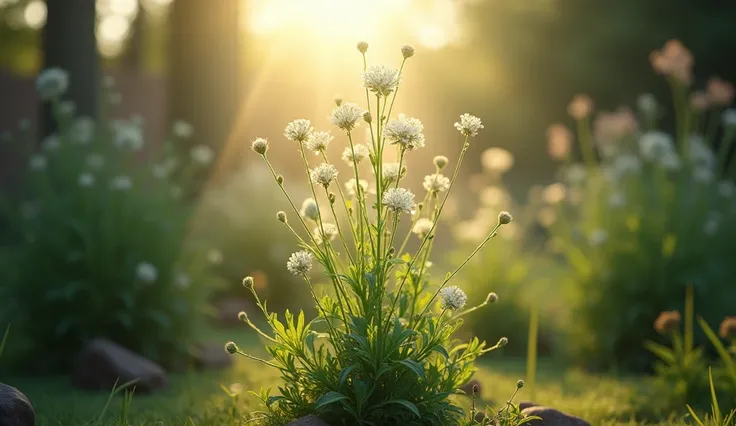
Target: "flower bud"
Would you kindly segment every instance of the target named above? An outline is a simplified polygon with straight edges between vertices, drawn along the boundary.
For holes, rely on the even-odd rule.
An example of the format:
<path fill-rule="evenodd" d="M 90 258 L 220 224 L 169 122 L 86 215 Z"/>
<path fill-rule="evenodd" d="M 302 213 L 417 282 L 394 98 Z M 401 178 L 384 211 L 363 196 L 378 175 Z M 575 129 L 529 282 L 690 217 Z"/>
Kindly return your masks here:
<path fill-rule="evenodd" d="M 472 393 L 473 395 L 477 395 L 478 394 L 480 389 L 479 390 L 479 386 L 476 382 L 476 384 L 473 384 L 472 389 Z"/>
<path fill-rule="evenodd" d="M 519 389 L 523 388 L 524 384 L 524 381 L 522 380 L 518 380 L 517 383 L 517 388 Z"/>
<path fill-rule="evenodd" d="M 256 138 L 252 143 L 251 147 L 253 151 L 261 155 L 265 155 L 268 149 L 268 144 L 267 139 L 263 138 Z"/>
<path fill-rule="evenodd" d="M 444 168 L 448 163 L 448 158 L 444 156 L 437 156 L 435 157 L 434 157 L 433 161 L 436 167 L 440 170 Z"/>
<path fill-rule="evenodd" d="M 369 111 L 365 111 L 362 116 L 364 121 L 369 124 L 372 123 L 372 116 Z"/>
<path fill-rule="evenodd" d="M 504 337 L 502 337 L 498 342 L 498 344 L 496 344 L 500 347 L 503 347 L 507 345 L 508 343 L 508 338 Z"/>
<path fill-rule="evenodd" d="M 225 346 L 225 350 L 230 354 L 234 354 L 238 352 L 239 350 L 238 346 L 233 342 L 231 341 L 229 342 L 227 342 Z"/>
<path fill-rule="evenodd" d="M 238 319 L 242 322 L 246 322 L 248 319 L 247 314 L 243 311 L 242 311 L 238 313 Z"/>
<path fill-rule="evenodd" d="M 415 50 L 412 46 L 408 45 L 404 45 L 401 49 L 402 54 L 405 60 L 413 56 L 415 52 Z"/>
<path fill-rule="evenodd" d="M 282 175 L 278 175 L 276 178 L 277 183 L 280 185 L 282 185 L 284 181 L 284 177 Z"/>
<path fill-rule="evenodd" d="M 342 97 L 340 95 L 336 95 L 334 99 L 336 106 L 338 106 L 338 107 L 342 105 L 343 101 Z"/>
<path fill-rule="evenodd" d="M 512 219 L 513 219 L 512 215 L 508 212 L 507 211 L 503 211 L 499 213 L 498 220 L 499 225 L 503 225 L 511 223 Z"/>
<path fill-rule="evenodd" d="M 254 284 L 254 280 L 252 276 L 246 276 L 243 280 L 242 282 L 243 286 L 250 289 L 251 288 L 253 288 Z"/>
<path fill-rule="evenodd" d="M 491 303 L 495 303 L 498 301 L 498 297 L 496 293 L 495 292 L 491 292 L 488 296 L 488 301 Z"/>
<path fill-rule="evenodd" d="M 358 43 L 357 44 L 356 48 L 357 46 L 358 51 L 364 54 L 367 52 L 368 47 L 368 43 L 364 41 L 362 41 Z"/>
<path fill-rule="evenodd" d="M 334 204 L 336 200 L 336 195 L 334 193 L 330 192 L 328 195 L 328 199 L 330 203 L 330 204 Z"/>
<path fill-rule="evenodd" d="M 287 217 L 285 212 L 283 211 L 278 211 L 276 215 L 278 221 L 285 223 L 287 222 Z"/>

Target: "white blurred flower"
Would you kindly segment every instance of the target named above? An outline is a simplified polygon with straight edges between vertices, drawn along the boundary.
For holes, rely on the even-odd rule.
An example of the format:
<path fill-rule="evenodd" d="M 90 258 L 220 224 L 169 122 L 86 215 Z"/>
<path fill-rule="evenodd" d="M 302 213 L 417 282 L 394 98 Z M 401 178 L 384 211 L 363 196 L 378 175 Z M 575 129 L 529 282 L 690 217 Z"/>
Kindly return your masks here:
<path fill-rule="evenodd" d="M 330 143 L 334 138 L 329 131 L 319 131 L 317 132 L 310 133 L 305 144 L 307 149 L 314 152 L 316 154 L 326 151 L 326 150 Z"/>
<path fill-rule="evenodd" d="M 628 154 L 622 154 L 615 159 L 614 163 L 614 167 L 615 171 L 618 176 L 622 176 L 630 174 L 636 174 L 640 172 L 642 167 L 642 163 L 639 157 L 634 155 Z"/>
<path fill-rule="evenodd" d="M 182 139 L 187 139 L 191 137 L 194 131 L 193 126 L 189 123 L 182 120 L 178 120 L 173 123 L 172 128 L 172 132 L 175 137 Z"/>
<path fill-rule="evenodd" d="M 93 119 L 87 116 L 82 116 L 75 119 L 71 124 L 69 130 L 69 136 L 72 141 L 79 144 L 87 144 L 91 142 L 95 134 L 95 123 Z"/>
<path fill-rule="evenodd" d="M 338 172 L 335 166 L 325 163 L 321 164 L 310 171 L 310 175 L 311 179 L 314 183 L 319 184 L 325 187 L 329 186 L 331 182 L 337 178 Z"/>
<path fill-rule="evenodd" d="M 569 166 L 565 171 L 565 180 L 571 185 L 577 185 L 582 184 L 585 180 L 587 176 L 587 171 L 585 167 L 581 164 L 576 163 Z"/>
<path fill-rule="evenodd" d="M 190 150 L 190 156 L 193 161 L 198 164 L 203 166 L 211 164 L 215 157 L 215 153 L 213 149 L 206 145 L 201 144 L 194 147 Z"/>
<path fill-rule="evenodd" d="M 354 162 L 358 164 L 365 159 L 369 157 L 370 153 L 369 149 L 366 145 L 360 144 L 355 144 L 352 148 L 349 146 L 345 148 L 342 154 L 342 159 L 347 163 L 352 166 Z"/>
<path fill-rule="evenodd" d="M 131 188 L 133 183 L 131 177 L 124 175 L 120 175 L 115 177 L 111 180 L 110 185 L 111 189 L 116 190 L 125 191 Z"/>
<path fill-rule="evenodd" d="M 54 151 L 58 149 L 61 145 L 61 141 L 59 136 L 55 133 L 49 135 L 44 138 L 41 144 L 43 149 L 47 151 Z"/>
<path fill-rule="evenodd" d="M 363 111 L 356 103 L 343 103 L 335 109 L 333 109 L 329 117 L 330 122 L 337 127 L 343 130 L 350 131 L 357 126 L 358 122 L 362 117 Z"/>
<path fill-rule="evenodd" d="M 481 121 L 478 117 L 465 113 L 460 116 L 460 121 L 454 124 L 455 127 L 463 136 L 474 137 L 478 134 L 479 130 L 484 128 Z"/>
<path fill-rule="evenodd" d="M 217 265 L 222 264 L 224 259 L 222 254 L 219 250 L 215 249 L 212 249 L 208 251 L 207 257 L 209 261 L 213 264 Z"/>
<path fill-rule="evenodd" d="M 502 187 L 496 186 L 489 186 L 482 189 L 480 193 L 480 200 L 483 205 L 491 207 L 496 207 L 503 206 L 508 204 L 509 198 L 508 194 Z"/>
<path fill-rule="evenodd" d="M 708 168 L 704 167 L 696 167 L 693 171 L 693 179 L 697 182 L 702 184 L 706 184 L 710 183 L 714 180 L 715 176 L 712 170 Z"/>
<path fill-rule="evenodd" d="M 641 154 L 645 159 L 654 160 L 663 153 L 673 149 L 673 141 L 671 136 L 663 132 L 657 131 L 650 131 L 642 134 L 639 139 L 639 146 Z"/>
<path fill-rule="evenodd" d="M 52 67 L 44 70 L 36 77 L 36 89 L 42 100 L 47 101 L 64 95 L 68 89 L 69 83 L 69 75 L 67 71 L 57 67 Z"/>
<path fill-rule="evenodd" d="M 339 234 L 338 229 L 336 225 L 329 223 L 323 223 L 314 228 L 313 233 L 316 244 L 321 244 L 326 241 L 332 241 Z"/>
<path fill-rule="evenodd" d="M 313 198 L 308 198 L 303 201 L 300 213 L 302 217 L 313 220 L 313 221 L 317 221 L 319 217 L 319 210 L 317 204 Z"/>
<path fill-rule="evenodd" d="M 514 157 L 509 151 L 501 148 L 492 147 L 485 150 L 481 155 L 481 163 L 486 170 L 493 173 L 502 174 L 508 171 L 514 165 Z"/>
<path fill-rule="evenodd" d="M 191 285 L 191 281 L 190 277 L 186 274 L 181 272 L 176 275 L 175 282 L 176 286 L 182 289 L 186 289 L 187 288 Z"/>
<path fill-rule="evenodd" d="M 409 213 L 414 209 L 416 205 L 414 201 L 415 197 L 413 193 L 407 189 L 403 188 L 389 188 L 384 194 L 382 200 L 383 204 L 389 209 L 396 213 L 402 212 Z"/>
<path fill-rule="evenodd" d="M 736 129 L 736 109 L 730 108 L 723 111 L 721 117 L 722 123 L 725 128 L 730 129 Z"/>
<path fill-rule="evenodd" d="M 136 274 L 138 278 L 142 281 L 149 283 L 155 282 L 158 276 L 158 272 L 156 268 L 153 264 L 146 262 L 142 262 L 137 265 L 136 270 Z"/>
<path fill-rule="evenodd" d="M 567 110 L 569 115 L 576 120 L 582 120 L 588 117 L 591 113 L 593 109 L 593 103 L 592 99 L 588 96 L 584 94 L 575 95 L 569 104 Z"/>
<path fill-rule="evenodd" d="M 601 229 L 596 229 L 591 232 L 589 236 L 589 240 L 590 244 L 594 246 L 598 246 L 604 243 L 608 238 L 608 234 L 605 230 Z"/>
<path fill-rule="evenodd" d="M 287 262 L 287 270 L 294 275 L 305 275 L 312 269 L 313 256 L 310 252 L 304 250 L 297 252 L 293 253 L 289 258 Z"/>
<path fill-rule="evenodd" d="M 656 98 L 653 94 L 649 93 L 645 93 L 640 95 L 637 99 L 637 106 L 641 113 L 648 117 L 655 117 L 657 113 L 659 108 L 658 103 Z"/>
<path fill-rule="evenodd" d="M 384 163 L 382 173 L 383 179 L 389 182 L 394 182 L 399 178 L 400 172 L 400 167 L 398 163 Z"/>
<path fill-rule="evenodd" d="M 711 236 L 715 235 L 720 227 L 721 223 L 721 216 L 716 212 L 711 212 L 707 217 L 703 224 L 703 232 L 707 235 Z"/>
<path fill-rule="evenodd" d="M 458 310 L 463 308 L 467 301 L 467 296 L 463 290 L 456 286 L 449 286 L 440 290 L 440 305 L 442 309 L 454 310 Z"/>
<path fill-rule="evenodd" d="M 557 214 L 554 208 L 548 206 L 544 206 L 538 211 L 537 216 L 537 220 L 543 227 L 547 228 L 551 226 L 555 222 L 557 218 Z"/>
<path fill-rule="evenodd" d="M 387 123 L 383 130 L 383 135 L 390 144 L 397 144 L 407 150 L 424 147 L 425 143 L 425 137 L 422 132 L 424 128 L 420 120 L 400 114 L 397 120 L 393 120 Z"/>
<path fill-rule="evenodd" d="M 96 169 L 99 169 L 103 167 L 105 163 L 105 159 L 103 155 L 94 153 L 91 153 L 85 158 L 85 162 L 88 167 Z"/>
<path fill-rule="evenodd" d="M 76 105 L 73 101 L 69 100 L 65 100 L 58 103 L 58 111 L 63 117 L 70 118 L 75 114 L 76 110 Z"/>
<path fill-rule="evenodd" d="M 715 156 L 712 151 L 708 146 L 703 136 L 695 134 L 692 134 L 689 141 L 690 147 L 690 160 L 697 166 L 703 167 L 711 169 L 715 166 Z"/>
<path fill-rule="evenodd" d="M 309 135 L 313 129 L 310 120 L 304 119 L 297 119 L 287 124 L 284 132 L 284 136 L 288 139 L 292 141 L 298 142 L 302 142 L 306 141 Z"/>
<path fill-rule="evenodd" d="M 349 197 L 353 197 L 357 196 L 358 192 L 358 188 L 357 187 L 355 178 L 351 178 L 345 185 L 346 191 Z M 368 181 L 361 179 L 357 182 L 359 182 L 361 189 L 362 194 L 366 194 L 368 190 Z"/>
<path fill-rule="evenodd" d="M 362 78 L 364 87 L 378 96 L 382 96 L 385 97 L 395 91 L 399 83 L 399 71 L 384 65 L 371 65 L 362 74 Z"/>
<path fill-rule="evenodd" d="M 549 156 L 554 159 L 559 160 L 565 159 L 569 156 L 572 144 L 573 136 L 572 132 L 565 126 L 561 124 L 553 124 L 547 129 L 548 152 Z"/>
<path fill-rule="evenodd" d="M 34 155 L 30 158 L 29 165 L 31 170 L 37 171 L 41 171 L 45 169 L 46 169 L 48 161 L 47 161 L 46 157 L 45 157 L 41 155 Z"/>
<path fill-rule="evenodd" d="M 664 153 L 659 159 L 659 163 L 666 169 L 671 170 L 678 170 L 681 166 L 681 162 L 679 157 L 675 151 L 673 150 Z"/>
<path fill-rule="evenodd" d="M 554 183 L 544 188 L 542 192 L 542 198 L 545 203 L 550 204 L 555 204 L 559 203 L 565 199 L 567 191 L 566 187 L 560 183 Z"/>
<path fill-rule="evenodd" d="M 625 206 L 627 201 L 625 194 L 621 192 L 614 192 L 610 197 L 608 202 L 611 207 L 618 208 Z"/>
<path fill-rule="evenodd" d="M 77 181 L 79 186 L 82 187 L 90 187 L 94 185 L 95 181 L 95 176 L 90 173 L 83 173 L 78 176 L 78 180 Z"/>
<path fill-rule="evenodd" d="M 140 150 L 144 144 L 144 139 L 141 127 L 129 121 L 118 120 L 112 123 L 113 129 L 114 145 L 122 149 L 130 149 L 134 151 Z"/>
<path fill-rule="evenodd" d="M 435 173 L 430 175 L 425 176 L 423 184 L 424 189 L 429 192 L 434 193 L 444 192 L 449 189 L 450 185 L 450 179 L 442 174 Z"/>
<path fill-rule="evenodd" d="M 717 189 L 719 194 L 720 195 L 725 198 L 731 198 L 736 192 L 736 186 L 732 182 L 728 181 L 722 181 L 718 183 Z"/>
<path fill-rule="evenodd" d="M 416 222 L 412 229 L 412 232 L 422 238 L 432 229 L 433 223 L 430 219 L 426 218 L 419 218 Z"/>

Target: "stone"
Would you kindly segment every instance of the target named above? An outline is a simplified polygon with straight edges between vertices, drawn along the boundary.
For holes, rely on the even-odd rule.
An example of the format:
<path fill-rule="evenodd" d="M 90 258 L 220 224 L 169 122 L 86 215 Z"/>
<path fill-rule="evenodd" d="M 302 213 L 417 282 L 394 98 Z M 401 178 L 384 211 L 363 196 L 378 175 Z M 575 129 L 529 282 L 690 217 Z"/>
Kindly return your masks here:
<path fill-rule="evenodd" d="M 309 415 L 289 422 L 286 426 L 331 426 L 314 415 Z"/>
<path fill-rule="evenodd" d="M 25 395 L 17 389 L 8 385 L 0 383 L 0 425 L 5 426 L 31 426 L 35 425 L 35 413 L 31 403 Z"/>
<path fill-rule="evenodd" d="M 231 367 L 233 363 L 233 356 L 225 351 L 222 344 L 218 343 L 201 343 L 194 347 L 191 354 L 194 367 L 198 369 L 222 369 Z"/>
<path fill-rule="evenodd" d="M 533 402 L 529 401 L 523 401 L 518 404 L 520 412 L 527 408 L 539 406 L 539 405 Z"/>
<path fill-rule="evenodd" d="M 542 420 L 532 420 L 525 424 L 529 426 L 590 426 L 590 424 L 581 418 L 563 413 L 553 408 L 538 406 L 534 406 L 523 409 L 522 412 L 525 416 L 537 416 Z"/>
<path fill-rule="evenodd" d="M 477 398 L 480 398 L 482 393 L 482 387 L 480 383 L 477 379 L 472 379 L 470 382 L 462 386 L 461 389 L 465 392 L 467 396 L 472 398 L 473 394 L 473 388 L 476 384 L 478 387 L 478 391 L 476 395 Z"/>
<path fill-rule="evenodd" d="M 246 299 L 229 297 L 221 299 L 214 303 L 215 309 L 217 313 L 216 320 L 219 324 L 233 326 L 242 324 L 237 315 L 242 311 L 248 312 L 252 312 L 252 304 Z"/>
<path fill-rule="evenodd" d="M 99 338 L 93 340 L 84 347 L 75 360 L 72 375 L 72 384 L 78 388 L 92 390 L 111 390 L 117 381 L 118 386 L 138 378 L 138 380 L 134 385 L 136 393 L 146 393 L 166 387 L 168 383 L 167 373 L 163 368 L 154 362 L 135 353 L 107 339 Z"/>

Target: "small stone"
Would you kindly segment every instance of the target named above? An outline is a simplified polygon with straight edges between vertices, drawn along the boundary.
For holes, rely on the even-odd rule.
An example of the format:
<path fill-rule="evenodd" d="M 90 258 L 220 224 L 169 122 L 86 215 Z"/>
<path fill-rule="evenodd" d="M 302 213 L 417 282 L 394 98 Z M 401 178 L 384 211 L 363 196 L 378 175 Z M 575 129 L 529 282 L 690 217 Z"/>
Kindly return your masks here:
<path fill-rule="evenodd" d="M 532 407 L 536 407 L 540 405 L 530 401 L 523 401 L 518 404 L 520 412 L 526 409 Z"/>
<path fill-rule="evenodd" d="M 314 415 L 309 415 L 289 422 L 286 426 L 331 426 Z"/>
<path fill-rule="evenodd" d="M 35 413 L 31 403 L 25 395 L 17 389 L 8 385 L 0 383 L 0 425 L 5 426 L 33 426 L 35 423 Z"/>
<path fill-rule="evenodd" d="M 526 416 L 537 416 L 542 420 L 533 420 L 527 423 L 528 426 L 590 426 L 590 424 L 581 418 L 563 413 L 553 408 L 538 406 L 532 406 L 521 411 Z"/>
<path fill-rule="evenodd" d="M 137 354 L 109 340 L 98 338 L 87 344 L 77 357 L 75 361 L 72 376 L 72 385 L 82 389 L 111 391 L 117 380 L 118 386 L 138 378 L 138 380 L 134 385 L 136 393 L 146 393 L 166 387 L 168 381 L 167 374 L 162 367 L 152 361 Z"/>

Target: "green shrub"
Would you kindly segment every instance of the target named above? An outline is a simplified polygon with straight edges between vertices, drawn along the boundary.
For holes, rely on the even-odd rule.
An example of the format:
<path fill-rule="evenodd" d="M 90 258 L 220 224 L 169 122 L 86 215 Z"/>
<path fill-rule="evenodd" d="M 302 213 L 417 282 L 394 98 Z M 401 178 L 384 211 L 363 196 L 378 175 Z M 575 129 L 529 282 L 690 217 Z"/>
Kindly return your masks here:
<path fill-rule="evenodd" d="M 557 220 L 549 227 L 552 246 L 569 267 L 569 338 L 565 346 L 578 362 L 597 368 L 647 369 L 653 360 L 641 344 L 646 340 L 662 341 L 651 327 L 659 312 L 666 310 L 681 310 L 685 286 L 693 284 L 697 311 L 713 322 L 728 314 L 736 294 L 736 266 L 730 253 L 736 233 L 736 222 L 729 220 L 736 208 L 735 188 L 728 178 L 727 150 L 736 135 L 736 110 L 721 110 L 733 99 L 733 87 L 716 79 L 709 83 L 709 95 L 694 94 L 690 102 L 691 56 L 680 43 L 671 42 L 652 56 L 655 70 L 666 75 L 672 86 L 678 129 L 673 137 L 655 128 L 662 111 L 656 100 L 647 95 L 639 99 L 639 119 L 628 109 L 599 114 L 591 131 L 589 118 L 593 101 L 580 95 L 570 104 L 569 111 L 577 121 L 578 137 L 584 161 L 577 165 L 569 155 L 570 134 L 563 127 L 554 126 L 550 136 L 550 152 L 565 162 L 561 172 L 565 184 L 558 182 L 545 189 L 543 196 L 555 211 Z M 699 333 L 695 339 L 702 343 L 704 337 Z M 596 159 L 596 147 L 602 161 Z"/>
<path fill-rule="evenodd" d="M 279 210 L 275 218 L 292 231 L 301 249 L 286 260 L 288 271 L 304 280 L 317 307 L 318 317 L 308 322 L 303 312 L 296 314 L 287 311 L 281 320 L 261 301 L 252 276 L 243 280 L 268 322 L 264 332 L 243 312 L 240 318 L 261 335 L 271 359 L 262 359 L 241 351 L 233 341 L 226 344 L 227 352 L 240 354 L 280 372 L 283 382 L 278 395 L 270 395 L 267 388 L 256 394 L 266 411 L 255 415 L 274 425 L 308 414 L 315 414 L 332 424 L 429 425 L 455 425 L 467 417 L 451 396 L 472 378 L 476 358 L 507 343 L 504 337 L 493 348 L 473 337 L 464 344 L 450 336 L 461 326 L 467 297 L 459 287 L 446 285 L 466 264 L 465 260 L 436 287 L 429 282 L 429 256 L 433 245 L 436 226 L 471 140 L 483 126 L 478 118 L 465 113 L 455 125 L 464 138 L 451 180 L 441 174 L 448 158 L 435 158 L 436 172 L 424 178 L 425 200 L 418 204 L 412 191 L 400 186 L 407 173 L 403 162 L 425 143 L 421 121 L 403 116 L 392 119 L 391 110 L 406 61 L 415 50 L 405 45 L 400 70 L 377 65 L 364 69 L 363 82 L 370 112 L 355 104 L 338 102 L 329 119 L 343 135 L 343 160 L 347 163 L 345 188 L 336 178 L 344 176 L 328 160 L 324 150 L 335 149 L 331 134 L 313 131 L 310 120 L 298 119 L 286 125 L 285 137 L 298 146 L 307 173 L 312 197 L 299 208 L 285 189 L 284 178 L 274 170 L 268 158 L 268 141 L 262 138 L 254 140 L 251 148 L 261 155 L 291 207 L 289 215 Z M 324 277 L 333 287 L 333 294 L 321 296 L 315 292 L 311 277 L 314 260 L 324 269 Z M 500 212 L 494 229 L 490 229 L 468 260 L 511 222 L 511 214 Z M 373 134 L 367 145 L 354 145 L 352 131 L 363 120 Z M 405 242 L 418 235 L 420 242 L 418 249 L 407 252 Z M 504 425 L 521 424 L 520 420 L 504 412 Z M 311 164 L 306 151 L 314 151 L 322 165 Z M 359 42 L 358 48 L 364 56 L 368 44 Z M 399 227 L 399 223 L 408 223 L 408 229 Z M 367 191 L 375 187 L 375 197 Z"/>
<path fill-rule="evenodd" d="M 194 162 L 181 155 L 173 144 L 183 136 L 181 125 L 160 156 L 140 155 L 144 145 L 140 120 L 112 120 L 105 117 L 96 122 L 86 117 L 74 117 L 73 104 L 61 99 L 68 84 L 68 75 L 62 69 L 48 69 L 38 76 L 37 85 L 42 98 L 50 102 L 59 130 L 44 140 L 40 152 L 35 152 L 33 140 L 18 140 L 9 146 L 29 165 L 21 170 L 20 189 L 3 204 L 3 217 L 10 225 L 1 242 L 13 268 L 2 270 L 5 285 L 8 315 L 17 331 L 15 358 L 21 364 L 36 371 L 67 369 L 84 341 L 103 336 L 167 365 L 189 344 L 204 311 L 203 301 L 212 284 L 207 273 L 209 266 L 195 246 L 184 246 L 191 209 L 184 199 L 184 192 L 191 182 L 188 177 L 211 162 L 214 153 L 206 147 L 194 147 L 190 153 Z M 170 177 L 177 172 L 177 181 Z"/>

